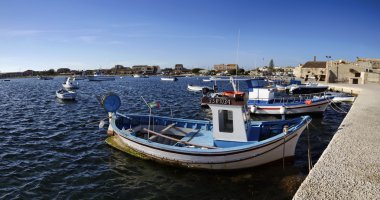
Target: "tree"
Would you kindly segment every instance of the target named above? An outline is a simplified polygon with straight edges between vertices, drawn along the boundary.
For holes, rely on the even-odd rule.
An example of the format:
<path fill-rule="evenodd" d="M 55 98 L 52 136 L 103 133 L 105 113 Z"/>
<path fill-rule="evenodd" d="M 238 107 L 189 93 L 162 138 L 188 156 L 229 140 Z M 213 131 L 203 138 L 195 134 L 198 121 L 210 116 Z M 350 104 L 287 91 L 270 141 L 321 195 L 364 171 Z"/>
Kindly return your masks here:
<path fill-rule="evenodd" d="M 274 71 L 274 63 L 272 58 L 269 63 L 268 69 L 268 73 L 269 71 L 270 73 Z"/>
<path fill-rule="evenodd" d="M 55 71 L 54 69 L 49 69 L 47 72 L 48 75 L 54 75 Z"/>
<path fill-rule="evenodd" d="M 242 75 L 243 74 L 244 75 L 245 70 L 241 68 L 239 68 L 237 73 L 238 75 Z"/>
<path fill-rule="evenodd" d="M 58 70 L 57 68 L 57 73 L 70 73 L 71 70 L 68 68 L 59 68 Z"/>
<path fill-rule="evenodd" d="M 198 74 L 200 70 L 201 71 L 203 69 L 200 68 L 195 68 L 190 71 L 194 74 Z"/>

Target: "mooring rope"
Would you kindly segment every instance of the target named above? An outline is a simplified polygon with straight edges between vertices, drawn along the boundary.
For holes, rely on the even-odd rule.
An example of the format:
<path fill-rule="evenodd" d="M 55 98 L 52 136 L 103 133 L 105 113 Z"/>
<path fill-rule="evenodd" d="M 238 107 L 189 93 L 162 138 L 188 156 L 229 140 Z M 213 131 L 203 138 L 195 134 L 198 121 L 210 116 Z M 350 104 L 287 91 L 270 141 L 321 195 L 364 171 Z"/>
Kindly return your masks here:
<path fill-rule="evenodd" d="M 342 114 L 347 114 L 348 112 L 339 107 L 336 103 L 329 99 L 327 99 L 331 108 L 335 111 Z M 335 109 L 334 107 L 335 105 Z"/>

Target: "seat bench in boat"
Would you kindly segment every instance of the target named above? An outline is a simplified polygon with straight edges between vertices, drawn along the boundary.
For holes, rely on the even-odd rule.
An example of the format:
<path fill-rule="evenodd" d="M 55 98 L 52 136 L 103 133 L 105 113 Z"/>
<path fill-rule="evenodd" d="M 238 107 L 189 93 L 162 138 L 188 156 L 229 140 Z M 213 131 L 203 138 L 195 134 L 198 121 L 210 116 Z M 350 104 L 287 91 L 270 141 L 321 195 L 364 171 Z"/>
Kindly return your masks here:
<path fill-rule="evenodd" d="M 206 146 L 214 146 L 214 142 L 212 134 L 210 131 L 198 129 L 198 130 L 195 129 L 194 131 L 189 133 L 184 137 L 181 140 L 181 141 L 190 142 L 197 145 Z"/>

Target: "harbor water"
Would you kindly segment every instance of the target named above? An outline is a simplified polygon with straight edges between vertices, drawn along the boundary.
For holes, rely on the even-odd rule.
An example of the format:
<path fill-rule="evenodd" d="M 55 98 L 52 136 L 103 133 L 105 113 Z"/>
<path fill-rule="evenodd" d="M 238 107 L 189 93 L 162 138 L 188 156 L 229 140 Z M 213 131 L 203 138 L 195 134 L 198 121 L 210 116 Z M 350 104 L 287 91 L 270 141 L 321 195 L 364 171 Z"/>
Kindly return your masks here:
<path fill-rule="evenodd" d="M 312 116 L 313 120 L 298 142 L 294 159 L 283 167 L 282 162 L 238 171 L 201 171 L 172 167 L 133 157 L 109 146 L 104 141 L 106 137 L 106 129 L 99 129 L 99 121 L 107 117 L 107 113 L 99 105 L 97 97 L 111 91 L 117 93 L 122 99 L 121 113 L 149 113 L 148 109 L 141 97 L 142 96 L 149 102 L 159 100 L 161 107 L 152 111 L 154 115 L 172 116 L 178 118 L 203 119 L 211 119 L 211 113 L 209 109 L 199 107 L 201 93 L 187 91 L 187 84 L 212 86 L 213 83 L 202 82 L 202 77 L 180 77 L 177 82 L 161 81 L 159 77 L 142 78 L 122 77 L 114 81 L 92 82 L 87 80 L 79 81 L 78 100 L 71 102 L 65 102 L 55 98 L 55 91 L 61 88 L 65 77 L 57 77 L 53 80 L 21 79 L 13 79 L 8 82 L 0 82 L 0 199 L 291 199 L 308 173 L 308 134 L 309 136 L 313 164 L 317 161 L 338 128 L 346 114 L 337 112 L 329 107 L 323 115 Z M 219 90 L 231 89 L 229 82 L 218 82 Z M 278 120 L 275 116 L 252 116 L 258 120 Z M 341 104 L 340 109 L 349 111 L 351 104 Z M 246 85 L 242 83 L 238 86 L 243 92 L 247 90 Z"/>

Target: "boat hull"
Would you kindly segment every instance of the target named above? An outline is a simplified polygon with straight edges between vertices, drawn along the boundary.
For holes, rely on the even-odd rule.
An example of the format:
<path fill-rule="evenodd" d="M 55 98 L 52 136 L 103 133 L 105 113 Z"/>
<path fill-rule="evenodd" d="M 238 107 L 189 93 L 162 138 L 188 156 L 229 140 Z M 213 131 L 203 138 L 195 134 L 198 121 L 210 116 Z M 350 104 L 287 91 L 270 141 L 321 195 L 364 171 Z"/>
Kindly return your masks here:
<path fill-rule="evenodd" d="M 75 100 L 76 96 L 76 93 L 59 93 L 57 92 L 56 94 L 57 98 L 64 100 Z"/>
<path fill-rule="evenodd" d="M 89 81 L 114 81 L 115 79 L 115 77 L 111 76 L 88 76 Z"/>
<path fill-rule="evenodd" d="M 250 111 L 250 113 L 256 114 L 271 115 L 292 114 L 316 113 L 321 113 L 325 111 L 330 102 L 330 100 L 326 99 L 325 100 L 311 103 L 312 104 L 307 104 L 289 105 L 291 104 L 285 105 L 281 105 L 259 104 L 254 104 L 248 105 L 248 107 Z M 282 109 L 285 107 L 285 110 Z M 251 108 L 254 107 L 256 108 Z"/>
<path fill-rule="evenodd" d="M 108 138 L 106 142 L 110 145 L 131 155 L 141 158 L 152 160 L 170 165 L 174 165 L 188 168 L 214 170 L 230 170 L 248 168 L 265 164 L 285 158 L 294 156 L 296 145 L 300 136 L 310 120 L 306 119 L 287 135 L 281 134 L 256 143 L 250 143 L 239 147 L 206 149 L 171 146 L 157 143 L 137 137 L 127 133 L 123 130 L 118 129 L 115 124 L 115 120 L 111 119 L 108 132 L 114 134 Z"/>

